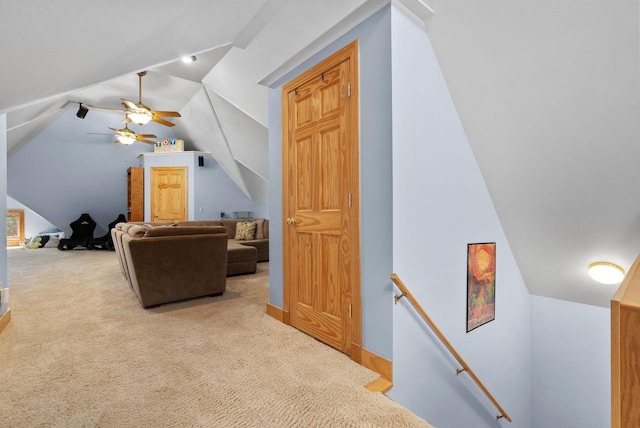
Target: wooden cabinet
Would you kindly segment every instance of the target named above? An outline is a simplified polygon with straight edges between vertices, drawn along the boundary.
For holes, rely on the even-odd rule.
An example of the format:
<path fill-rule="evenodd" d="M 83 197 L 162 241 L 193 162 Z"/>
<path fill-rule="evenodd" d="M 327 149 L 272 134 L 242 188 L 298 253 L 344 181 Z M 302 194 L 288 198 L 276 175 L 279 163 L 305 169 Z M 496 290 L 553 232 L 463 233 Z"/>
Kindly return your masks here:
<path fill-rule="evenodd" d="M 127 208 L 128 212 L 127 219 L 132 222 L 144 221 L 144 169 L 141 167 L 130 167 L 127 171 Z"/>
<path fill-rule="evenodd" d="M 640 369 L 639 360 L 640 344 L 640 255 L 634 263 L 611 301 L 611 351 L 612 373 L 612 428 L 637 428 L 640 420 Z"/>

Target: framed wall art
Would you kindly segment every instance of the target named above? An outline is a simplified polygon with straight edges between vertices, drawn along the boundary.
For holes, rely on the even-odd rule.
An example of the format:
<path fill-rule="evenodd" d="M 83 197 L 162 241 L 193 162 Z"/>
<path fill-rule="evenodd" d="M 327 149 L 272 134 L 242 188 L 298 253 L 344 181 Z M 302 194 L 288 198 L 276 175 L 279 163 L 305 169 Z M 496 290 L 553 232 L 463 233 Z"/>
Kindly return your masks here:
<path fill-rule="evenodd" d="M 496 255 L 496 242 L 490 243 L 480 243 L 468 244 L 467 261 L 467 333 L 474 329 L 495 319 Z"/>

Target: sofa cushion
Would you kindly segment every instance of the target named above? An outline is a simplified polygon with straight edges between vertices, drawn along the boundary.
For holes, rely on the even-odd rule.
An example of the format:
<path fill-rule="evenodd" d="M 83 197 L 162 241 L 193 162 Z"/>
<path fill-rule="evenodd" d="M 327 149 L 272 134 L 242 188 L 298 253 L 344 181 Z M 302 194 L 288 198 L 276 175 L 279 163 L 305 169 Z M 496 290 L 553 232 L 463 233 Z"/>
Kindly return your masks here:
<path fill-rule="evenodd" d="M 189 221 L 185 221 L 176 223 L 177 226 L 223 226 L 223 225 L 222 221 L 218 220 L 193 220 Z"/>
<path fill-rule="evenodd" d="M 265 219 L 258 219 L 253 221 L 256 225 L 256 231 L 254 239 L 258 240 L 265 239 L 264 229 Z"/>
<path fill-rule="evenodd" d="M 238 222 L 236 226 L 235 240 L 253 240 L 255 236 L 256 232 L 256 223 L 252 221 L 244 221 L 242 222 Z"/>
<path fill-rule="evenodd" d="M 128 227 L 125 227 L 123 231 L 124 231 L 131 236 L 137 238 L 143 237 L 148 228 L 147 225 L 135 224 L 133 224 Z"/>
<path fill-rule="evenodd" d="M 148 228 L 143 236 L 148 237 L 172 236 L 185 235 L 214 234 L 226 233 L 226 228 L 219 226 L 174 226 L 172 227 L 158 227 Z"/>

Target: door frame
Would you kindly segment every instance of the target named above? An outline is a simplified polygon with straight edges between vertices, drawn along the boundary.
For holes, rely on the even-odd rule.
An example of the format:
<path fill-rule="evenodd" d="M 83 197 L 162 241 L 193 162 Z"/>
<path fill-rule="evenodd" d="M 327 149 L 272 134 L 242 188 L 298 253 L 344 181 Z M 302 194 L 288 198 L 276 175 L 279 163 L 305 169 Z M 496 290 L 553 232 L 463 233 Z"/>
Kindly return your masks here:
<path fill-rule="evenodd" d="M 283 314 L 282 319 L 284 323 L 290 325 L 290 311 L 292 287 L 290 285 L 293 276 L 292 269 L 293 260 L 286 256 L 291 252 L 287 226 L 285 219 L 292 210 L 291 202 L 288 198 L 289 191 L 288 187 L 289 177 L 289 151 L 288 110 L 289 106 L 288 93 L 304 83 L 318 77 L 325 70 L 336 66 L 345 60 L 350 60 L 350 100 L 348 126 L 348 134 L 353 142 L 350 155 L 352 160 L 352 168 L 350 168 L 349 179 L 352 196 L 352 204 L 349 211 L 350 223 L 353 227 L 350 238 L 352 257 L 350 276 L 351 280 L 349 292 L 351 296 L 352 313 L 351 317 L 350 358 L 359 364 L 361 360 L 362 336 L 361 270 L 360 249 L 360 186 L 359 182 L 360 166 L 359 109 L 359 84 L 358 41 L 355 40 L 318 64 L 312 67 L 283 86 L 281 94 L 282 118 L 282 197 L 283 216 L 281 220 L 283 235 Z"/>

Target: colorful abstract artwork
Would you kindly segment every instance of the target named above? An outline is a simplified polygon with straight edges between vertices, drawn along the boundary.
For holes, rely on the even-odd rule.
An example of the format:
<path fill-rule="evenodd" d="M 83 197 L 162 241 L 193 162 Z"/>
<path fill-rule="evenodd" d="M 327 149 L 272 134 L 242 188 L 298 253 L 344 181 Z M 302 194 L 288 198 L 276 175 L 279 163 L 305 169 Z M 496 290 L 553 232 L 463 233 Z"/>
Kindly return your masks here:
<path fill-rule="evenodd" d="M 467 281 L 467 332 L 472 330 L 495 319 L 495 294 L 496 262 L 496 245 L 494 241 L 493 243 L 482 243 L 468 244 Z"/>

